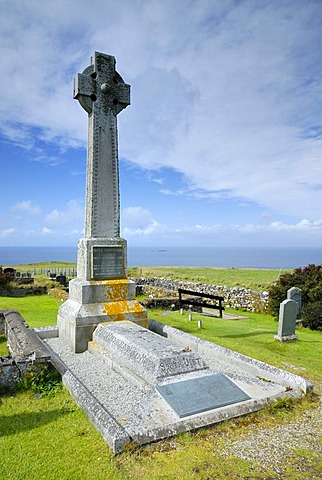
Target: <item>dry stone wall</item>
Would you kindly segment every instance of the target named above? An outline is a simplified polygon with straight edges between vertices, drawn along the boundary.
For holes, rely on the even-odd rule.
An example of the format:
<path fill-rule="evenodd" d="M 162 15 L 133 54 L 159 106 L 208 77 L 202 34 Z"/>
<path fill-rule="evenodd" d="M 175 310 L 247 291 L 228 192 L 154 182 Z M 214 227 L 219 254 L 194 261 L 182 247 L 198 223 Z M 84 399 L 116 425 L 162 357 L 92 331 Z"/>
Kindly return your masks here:
<path fill-rule="evenodd" d="M 165 278 L 152 277 L 146 278 L 143 277 L 139 278 L 131 278 L 137 284 L 137 290 L 145 294 L 150 294 L 149 288 L 153 286 L 154 290 L 157 287 L 168 292 L 170 297 L 178 297 L 177 289 L 181 288 L 213 295 L 222 296 L 224 299 L 224 306 L 239 309 L 243 309 L 247 311 L 254 312 L 269 313 L 268 305 L 269 293 L 266 291 L 258 291 L 240 287 L 230 287 L 223 285 L 212 285 L 200 283 L 196 283 L 178 280 L 173 280 Z M 153 295 L 153 291 L 151 289 L 151 295 Z"/>
<path fill-rule="evenodd" d="M 5 335 L 11 355 L 5 356 L 0 356 L 0 393 L 16 389 L 18 384 L 23 378 L 26 372 L 30 370 L 36 370 L 42 365 L 50 361 L 50 356 L 48 351 L 33 330 L 29 328 L 22 317 L 17 311 L 9 310 L 0 310 L 0 333 Z"/>

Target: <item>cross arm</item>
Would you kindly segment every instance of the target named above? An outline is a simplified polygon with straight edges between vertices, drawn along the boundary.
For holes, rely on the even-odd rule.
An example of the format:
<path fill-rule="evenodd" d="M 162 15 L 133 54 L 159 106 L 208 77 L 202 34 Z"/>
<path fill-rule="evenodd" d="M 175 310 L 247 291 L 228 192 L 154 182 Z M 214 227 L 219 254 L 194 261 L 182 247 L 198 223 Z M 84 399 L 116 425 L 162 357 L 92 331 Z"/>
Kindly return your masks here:
<path fill-rule="evenodd" d="M 92 103 L 93 97 L 95 90 L 95 83 L 94 79 L 90 76 L 82 73 L 83 74 L 78 74 L 74 80 L 74 87 L 73 98 L 78 100 L 81 105 L 87 112 L 87 113 L 91 113 L 92 109 Z"/>

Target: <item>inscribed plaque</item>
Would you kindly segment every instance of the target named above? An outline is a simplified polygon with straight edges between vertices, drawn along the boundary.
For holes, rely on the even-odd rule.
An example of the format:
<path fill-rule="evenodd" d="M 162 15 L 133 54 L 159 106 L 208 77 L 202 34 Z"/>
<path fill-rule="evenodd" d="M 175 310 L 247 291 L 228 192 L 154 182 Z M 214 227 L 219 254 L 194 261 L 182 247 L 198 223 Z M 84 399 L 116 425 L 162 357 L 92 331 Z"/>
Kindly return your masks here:
<path fill-rule="evenodd" d="M 97 280 L 104 279 L 120 278 L 124 278 L 125 274 L 124 264 L 123 247 L 113 246 L 93 246 L 92 251 L 92 255 L 93 261 L 92 263 L 93 279 Z"/>
<path fill-rule="evenodd" d="M 180 418 L 237 403 L 245 401 L 251 398 L 224 374 L 219 373 L 210 375 L 182 381 L 164 385 L 158 385 L 156 388 L 164 399 Z"/>

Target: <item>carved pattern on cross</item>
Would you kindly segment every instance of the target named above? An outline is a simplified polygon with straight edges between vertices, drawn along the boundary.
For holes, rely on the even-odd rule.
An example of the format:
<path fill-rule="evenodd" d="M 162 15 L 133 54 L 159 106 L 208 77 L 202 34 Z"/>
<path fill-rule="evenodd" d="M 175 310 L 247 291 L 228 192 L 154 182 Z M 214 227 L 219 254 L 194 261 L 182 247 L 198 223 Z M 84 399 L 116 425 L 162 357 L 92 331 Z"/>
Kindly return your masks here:
<path fill-rule="evenodd" d="M 81 73 L 77 75 L 74 81 L 74 99 L 77 99 L 88 114 L 89 124 L 86 206 L 85 213 L 85 236 L 89 238 L 109 236 L 120 237 L 120 211 L 118 159 L 117 124 L 117 115 L 130 104 L 130 85 L 124 83 L 122 78 L 115 69 L 115 57 L 106 54 L 95 52 L 91 60 L 91 65 Z M 104 193 L 102 198 L 102 192 L 109 183 L 109 197 Z"/>
<path fill-rule="evenodd" d="M 115 58 L 112 56 L 96 52 L 91 59 L 91 65 L 74 79 L 74 91 L 73 98 L 78 100 L 81 105 L 89 115 L 93 112 L 93 106 L 94 102 L 101 110 L 111 109 L 116 116 L 119 113 L 130 104 L 130 85 L 126 84 L 122 78 L 115 69 Z"/>

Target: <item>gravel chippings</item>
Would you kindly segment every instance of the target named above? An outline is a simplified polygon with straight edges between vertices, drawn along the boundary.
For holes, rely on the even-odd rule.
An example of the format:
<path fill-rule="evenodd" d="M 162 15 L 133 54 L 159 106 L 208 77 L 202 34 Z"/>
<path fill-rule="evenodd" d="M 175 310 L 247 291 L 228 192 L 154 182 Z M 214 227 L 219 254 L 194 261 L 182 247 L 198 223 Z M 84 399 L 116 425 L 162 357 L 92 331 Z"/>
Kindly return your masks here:
<path fill-rule="evenodd" d="M 118 373 L 111 369 L 110 362 L 103 356 L 96 356 L 86 351 L 75 355 L 59 338 L 46 339 L 46 342 L 50 347 L 68 367 L 71 373 L 81 382 L 85 385 L 88 389 L 101 403 L 107 407 L 110 412 L 118 421 L 122 421 L 129 416 L 131 410 L 135 408 L 141 401 L 145 392 L 140 389 L 135 385 L 131 383 Z"/>
<path fill-rule="evenodd" d="M 280 424 L 270 428 L 261 428 L 256 425 L 248 427 L 251 431 L 246 437 L 240 440 L 236 441 L 228 439 L 222 454 L 224 457 L 233 456 L 250 461 L 255 461 L 262 465 L 265 469 L 269 469 L 273 471 L 278 475 L 283 475 L 286 465 L 290 465 L 301 471 L 301 462 L 298 461 L 295 451 L 301 449 L 307 449 L 322 455 L 322 405 L 320 400 L 319 406 L 311 410 L 304 413 L 294 421 L 286 419 Z M 322 478 L 322 471 L 320 477 L 315 476 L 311 478 Z"/>

